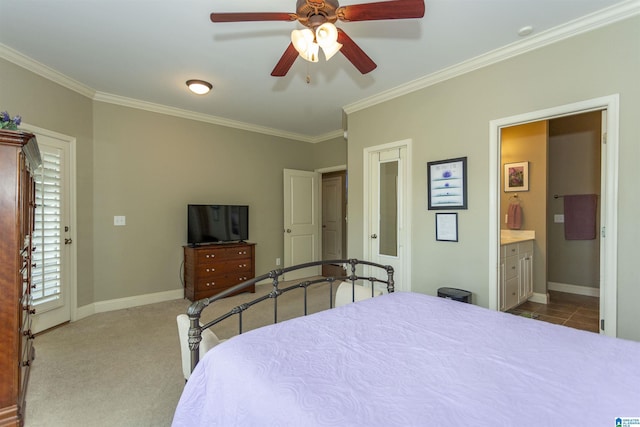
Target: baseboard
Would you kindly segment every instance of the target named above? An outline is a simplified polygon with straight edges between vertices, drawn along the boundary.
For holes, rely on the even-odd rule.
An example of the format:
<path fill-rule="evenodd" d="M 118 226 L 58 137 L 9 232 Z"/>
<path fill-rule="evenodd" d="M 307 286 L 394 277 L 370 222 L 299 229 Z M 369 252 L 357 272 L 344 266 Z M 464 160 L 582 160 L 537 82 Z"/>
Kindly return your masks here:
<path fill-rule="evenodd" d="M 547 285 L 548 290 L 552 290 L 555 291 L 588 296 L 599 297 L 600 295 L 600 289 L 591 287 L 576 285 L 567 284 L 554 282 L 548 282 Z"/>
<path fill-rule="evenodd" d="M 549 300 L 549 296 L 548 293 L 534 293 L 534 295 L 527 300 L 535 303 L 548 304 Z"/>
<path fill-rule="evenodd" d="M 105 312 L 118 310 L 167 301 L 184 298 L 184 289 L 173 290 L 117 299 L 97 302 L 80 307 L 77 309 L 75 318 L 71 320 L 79 320 L 94 314 Z"/>

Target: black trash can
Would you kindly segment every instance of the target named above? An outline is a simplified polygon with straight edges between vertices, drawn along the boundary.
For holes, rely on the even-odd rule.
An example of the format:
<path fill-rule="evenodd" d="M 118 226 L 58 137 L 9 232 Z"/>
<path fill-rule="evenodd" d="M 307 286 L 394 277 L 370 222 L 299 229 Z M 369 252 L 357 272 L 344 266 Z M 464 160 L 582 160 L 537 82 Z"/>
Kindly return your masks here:
<path fill-rule="evenodd" d="M 445 287 L 440 287 L 437 292 L 437 296 L 462 302 L 467 303 L 471 303 L 471 292 L 464 290 L 455 288 Z"/>

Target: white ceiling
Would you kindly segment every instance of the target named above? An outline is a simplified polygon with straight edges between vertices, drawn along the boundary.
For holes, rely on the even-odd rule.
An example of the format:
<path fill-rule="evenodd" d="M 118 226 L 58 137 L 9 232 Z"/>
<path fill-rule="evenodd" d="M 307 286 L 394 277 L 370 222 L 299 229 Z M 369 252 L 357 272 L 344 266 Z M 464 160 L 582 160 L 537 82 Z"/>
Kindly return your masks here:
<path fill-rule="evenodd" d="M 299 57 L 285 78 L 271 77 L 270 73 L 289 43 L 291 30 L 301 27 L 297 22 L 210 23 L 210 12 L 295 12 L 295 0 L 193 0 L 0 0 L 0 55 L 48 75 L 62 74 L 62 79 L 102 100 L 153 109 L 158 107 L 208 121 L 218 122 L 313 142 L 332 136 L 342 129 L 342 108 L 393 89 L 491 51 L 538 37 L 551 29 L 622 2 L 618 0 L 427 0 L 425 17 L 420 19 L 336 23 L 379 65 L 372 73 L 363 76 L 339 53 L 328 62 L 308 63 Z M 194 96 L 186 89 L 185 80 L 205 79 L 214 85 L 214 90 L 206 96 Z M 518 30 L 528 24 L 535 29 L 531 35 L 519 38 Z M 343 0 L 341 6 L 363 3 L 368 1 Z"/>

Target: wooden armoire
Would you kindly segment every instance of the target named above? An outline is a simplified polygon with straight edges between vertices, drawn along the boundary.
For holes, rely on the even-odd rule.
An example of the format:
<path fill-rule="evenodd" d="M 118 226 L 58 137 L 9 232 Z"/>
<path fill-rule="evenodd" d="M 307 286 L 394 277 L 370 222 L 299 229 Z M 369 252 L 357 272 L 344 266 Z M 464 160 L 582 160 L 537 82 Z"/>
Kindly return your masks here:
<path fill-rule="evenodd" d="M 0 129 L 0 344 L 0 426 L 20 426 L 24 424 L 24 407 L 29 371 L 35 355 L 33 344 L 33 336 L 30 329 L 30 316 L 35 313 L 32 306 L 31 287 L 32 252 L 37 250 L 31 240 L 34 225 L 35 195 L 35 187 L 32 174 L 41 163 L 41 159 L 35 136 L 29 133 Z"/>

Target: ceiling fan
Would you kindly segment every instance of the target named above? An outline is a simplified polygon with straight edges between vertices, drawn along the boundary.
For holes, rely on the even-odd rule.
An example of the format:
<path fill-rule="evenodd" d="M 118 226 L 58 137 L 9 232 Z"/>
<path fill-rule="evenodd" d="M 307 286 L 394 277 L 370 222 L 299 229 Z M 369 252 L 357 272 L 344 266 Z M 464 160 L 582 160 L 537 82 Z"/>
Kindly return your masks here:
<path fill-rule="evenodd" d="M 297 21 L 307 28 L 299 31 L 295 29 L 292 33 L 292 40 L 282 56 L 271 73 L 272 76 L 280 77 L 285 76 L 298 56 L 312 62 L 318 62 L 318 48 L 322 48 L 327 60 L 339 50 L 363 75 L 377 68 L 375 62 L 342 30 L 335 27 L 334 23 L 339 20 L 344 22 L 396 19 L 423 18 L 425 10 L 424 0 L 392 0 L 379 2 L 359 4 L 340 7 L 337 0 L 297 0 L 295 13 L 276 12 L 234 13 L 211 13 L 210 18 L 213 23 L 256 21 Z"/>

